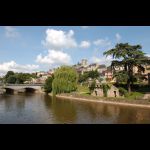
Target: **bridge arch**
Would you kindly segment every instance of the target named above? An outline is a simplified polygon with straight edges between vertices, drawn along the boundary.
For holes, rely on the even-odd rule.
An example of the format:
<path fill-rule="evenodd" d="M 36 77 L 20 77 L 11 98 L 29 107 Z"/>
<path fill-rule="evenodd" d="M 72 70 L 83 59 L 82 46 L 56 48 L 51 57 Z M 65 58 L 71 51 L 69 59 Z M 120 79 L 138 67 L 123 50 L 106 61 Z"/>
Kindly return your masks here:
<path fill-rule="evenodd" d="M 26 94 L 27 93 L 34 93 L 38 90 L 37 89 L 30 87 L 26 87 L 24 89 Z"/>
<path fill-rule="evenodd" d="M 3 88 L 5 89 L 5 93 L 8 94 L 14 94 L 15 90 L 12 88 Z"/>

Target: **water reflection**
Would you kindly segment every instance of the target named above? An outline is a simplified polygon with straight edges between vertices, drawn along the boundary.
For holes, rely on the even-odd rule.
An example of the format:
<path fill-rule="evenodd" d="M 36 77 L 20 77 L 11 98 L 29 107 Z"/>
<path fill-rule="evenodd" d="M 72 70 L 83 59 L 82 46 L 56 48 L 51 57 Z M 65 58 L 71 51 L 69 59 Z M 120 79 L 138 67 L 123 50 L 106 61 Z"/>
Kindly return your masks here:
<path fill-rule="evenodd" d="M 77 115 L 75 106 L 74 105 L 71 101 L 58 100 L 49 96 L 46 95 L 44 99 L 45 104 L 46 108 L 50 110 L 50 108 L 53 114 L 53 118 L 55 119 L 55 123 L 75 123 L 76 121 L 76 115 Z"/>
<path fill-rule="evenodd" d="M 150 123 L 150 109 L 145 109 L 133 107 L 126 107 L 96 103 L 76 101 L 71 100 L 59 99 L 52 99 L 49 95 L 39 94 L 20 94 L 18 95 L 10 95 L 0 96 L 0 123 L 56 123 L 99 123 L 97 124 L 106 123 L 116 123 L 120 124 L 125 123 Z"/>

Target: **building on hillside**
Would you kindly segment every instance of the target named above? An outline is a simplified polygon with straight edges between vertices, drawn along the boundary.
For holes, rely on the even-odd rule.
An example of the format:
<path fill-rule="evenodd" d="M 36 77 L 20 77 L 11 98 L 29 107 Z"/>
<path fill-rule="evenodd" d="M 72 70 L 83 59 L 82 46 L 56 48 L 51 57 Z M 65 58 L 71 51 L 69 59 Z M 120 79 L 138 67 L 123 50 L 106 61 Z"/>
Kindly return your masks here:
<path fill-rule="evenodd" d="M 49 72 L 41 71 L 36 73 L 37 77 L 38 78 L 31 78 L 31 80 L 30 81 L 26 81 L 26 83 L 30 83 L 28 82 L 35 84 L 44 84 L 47 78 L 52 76 L 53 73 L 52 70 L 47 71 Z"/>
<path fill-rule="evenodd" d="M 107 69 L 106 65 L 100 65 L 97 67 L 97 71 L 100 73 L 102 73 L 102 72 L 107 70 Z"/>
<path fill-rule="evenodd" d="M 88 62 L 87 59 L 82 59 L 81 62 L 81 66 L 86 67 L 88 66 Z"/>
<path fill-rule="evenodd" d="M 88 66 L 88 61 L 86 59 L 82 59 L 81 62 L 75 65 L 72 66 L 78 71 L 76 72 L 83 74 L 84 72 L 88 72 L 93 70 L 93 71 L 97 70 L 100 74 L 101 73 L 105 70 L 107 70 L 107 68 L 104 64 L 100 65 L 97 63 L 89 64 Z"/>

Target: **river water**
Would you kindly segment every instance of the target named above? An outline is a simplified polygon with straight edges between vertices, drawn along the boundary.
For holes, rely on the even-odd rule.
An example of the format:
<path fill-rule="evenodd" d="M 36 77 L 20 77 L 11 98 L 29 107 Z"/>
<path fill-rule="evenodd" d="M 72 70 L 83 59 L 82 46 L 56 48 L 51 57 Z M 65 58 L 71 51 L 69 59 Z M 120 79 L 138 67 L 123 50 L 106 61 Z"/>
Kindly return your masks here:
<path fill-rule="evenodd" d="M 39 94 L 22 94 L 18 95 L 10 95 L 0 96 L 0 124 L 65 124 L 63 123 L 70 124 L 113 124 L 132 123 L 130 124 L 139 123 L 150 123 L 150 109 L 147 108 L 147 109 L 135 107 L 120 106 L 103 104 L 91 102 L 87 102 L 71 100 L 59 99 L 52 100 L 52 99 L 49 95 Z"/>

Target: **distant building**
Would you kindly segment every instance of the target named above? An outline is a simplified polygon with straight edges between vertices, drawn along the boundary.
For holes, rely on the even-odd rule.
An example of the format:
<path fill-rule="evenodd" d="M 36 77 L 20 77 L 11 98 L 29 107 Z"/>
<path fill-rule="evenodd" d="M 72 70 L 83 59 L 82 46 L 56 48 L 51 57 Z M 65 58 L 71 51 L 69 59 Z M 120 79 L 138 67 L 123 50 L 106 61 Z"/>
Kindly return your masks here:
<path fill-rule="evenodd" d="M 87 59 L 82 59 L 81 62 L 81 66 L 85 67 L 89 64 L 88 63 Z"/>
<path fill-rule="evenodd" d="M 102 73 L 102 72 L 107 70 L 107 69 L 106 65 L 100 65 L 97 67 L 97 71 L 100 73 Z"/>
<path fill-rule="evenodd" d="M 100 65 L 97 63 L 89 64 L 88 66 L 88 61 L 86 59 L 82 59 L 81 62 L 73 66 L 77 71 L 79 73 L 83 74 L 84 72 L 88 72 L 93 70 L 93 71 L 97 70 L 100 74 L 101 73 L 105 70 L 107 70 L 107 68 L 104 64 Z"/>
<path fill-rule="evenodd" d="M 52 70 L 47 71 L 49 72 L 42 71 L 36 72 L 36 74 L 37 78 L 31 78 L 31 80 L 30 81 L 26 81 L 25 83 L 29 83 L 38 84 L 44 84 L 47 78 L 51 76 L 52 76 L 53 72 Z"/>

